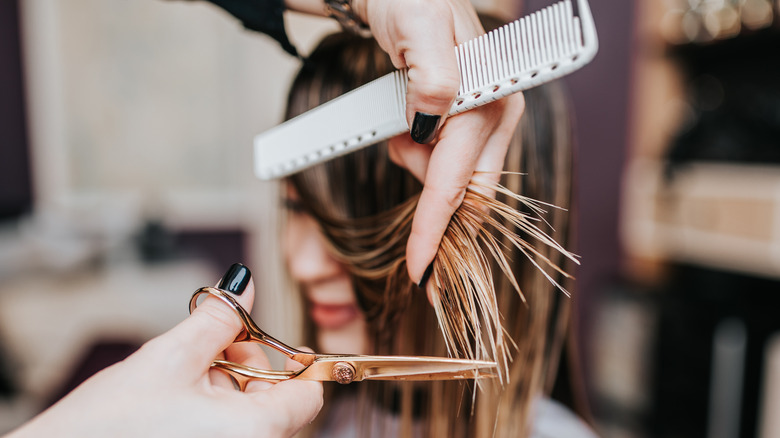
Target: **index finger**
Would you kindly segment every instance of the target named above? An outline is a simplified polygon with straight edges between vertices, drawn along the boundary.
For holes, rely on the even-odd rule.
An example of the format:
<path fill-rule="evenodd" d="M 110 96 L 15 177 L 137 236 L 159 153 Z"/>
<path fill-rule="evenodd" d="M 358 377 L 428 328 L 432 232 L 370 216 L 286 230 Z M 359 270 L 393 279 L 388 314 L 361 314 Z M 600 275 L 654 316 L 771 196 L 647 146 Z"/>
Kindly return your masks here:
<path fill-rule="evenodd" d="M 432 152 L 425 177 L 423 190 L 413 220 L 411 233 L 407 247 L 407 264 L 410 276 L 416 283 L 423 277 L 423 273 L 437 253 L 440 241 L 448 226 L 452 215 L 460 206 L 476 170 L 488 172 L 487 178 L 497 178 L 503 166 L 509 143 L 525 105 L 522 94 L 518 94 L 502 101 L 490 103 L 477 110 L 458 115 L 447 124 L 442 132 L 442 137 Z"/>
<path fill-rule="evenodd" d="M 482 149 L 469 140 L 478 140 L 483 129 L 480 118 L 467 113 L 457 116 L 458 123 L 448 125 L 442 132 L 442 136 L 432 153 L 427 169 L 423 189 L 414 216 L 406 253 L 408 272 L 415 283 L 419 283 L 427 266 L 435 257 L 439 244 L 453 214 L 461 204 Z"/>

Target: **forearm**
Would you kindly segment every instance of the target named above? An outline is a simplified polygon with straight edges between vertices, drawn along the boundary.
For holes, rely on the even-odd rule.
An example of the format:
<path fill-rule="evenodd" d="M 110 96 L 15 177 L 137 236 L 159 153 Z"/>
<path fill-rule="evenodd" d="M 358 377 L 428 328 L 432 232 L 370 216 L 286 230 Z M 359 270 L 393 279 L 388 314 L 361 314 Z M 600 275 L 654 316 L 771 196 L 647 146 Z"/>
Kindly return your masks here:
<path fill-rule="evenodd" d="M 285 7 L 290 10 L 318 16 L 326 16 L 326 10 L 324 0 L 284 0 Z"/>
<path fill-rule="evenodd" d="M 285 7 L 290 10 L 318 16 L 329 16 L 325 0 L 284 0 Z M 350 0 L 349 5 L 362 22 L 366 22 L 366 0 Z"/>
<path fill-rule="evenodd" d="M 326 0 L 205 0 L 220 7 L 240 20 L 247 29 L 264 33 L 270 36 L 279 42 L 284 50 L 293 55 L 298 56 L 298 52 L 288 39 L 284 26 L 284 21 L 282 15 L 285 9 L 312 15 L 325 17 L 329 15 L 329 10 L 326 4 Z M 347 6 L 357 17 L 357 23 L 366 23 L 366 0 L 350 0 Z"/>
<path fill-rule="evenodd" d="M 293 55 L 298 56 L 298 52 L 288 39 L 284 26 L 283 13 L 287 6 L 284 0 L 205 0 L 216 5 L 240 20 L 247 29 L 267 34 L 280 43 L 284 50 Z M 312 4 L 316 1 L 317 0 L 312 0 Z"/>

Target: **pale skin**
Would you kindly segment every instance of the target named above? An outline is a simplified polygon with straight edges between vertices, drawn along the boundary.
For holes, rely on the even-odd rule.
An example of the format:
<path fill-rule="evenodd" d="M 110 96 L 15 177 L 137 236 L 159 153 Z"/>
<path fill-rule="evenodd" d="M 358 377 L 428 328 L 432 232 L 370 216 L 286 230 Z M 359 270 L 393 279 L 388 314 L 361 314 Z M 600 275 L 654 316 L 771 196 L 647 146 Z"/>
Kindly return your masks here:
<path fill-rule="evenodd" d="M 230 360 L 270 370 L 267 358 L 257 344 L 231 344 L 243 325 L 231 309 L 219 300 L 208 297 L 191 316 L 166 333 L 150 341 L 127 359 L 96 374 L 52 407 L 11 434 L 8 438 L 57 436 L 62 437 L 169 437 L 178 436 L 211 438 L 215 436 L 234 437 L 284 437 L 292 435 L 316 416 L 322 406 L 322 386 L 320 382 L 292 380 L 273 385 L 265 382 L 249 382 L 245 392 L 237 391 L 226 375 L 218 371 L 209 371 L 213 358 L 223 356 Z M 246 309 L 251 309 L 254 297 L 254 286 L 251 280 L 244 293 L 236 298 Z M 288 360 L 288 370 L 300 365 Z"/>
<path fill-rule="evenodd" d="M 475 171 L 484 171 L 494 182 L 502 168 L 510 139 L 524 110 L 524 99 L 520 93 L 452 118 L 442 125 L 437 138 L 428 144 L 416 144 L 409 135 L 400 136 L 390 141 L 390 156 L 393 161 L 411 171 L 424 185 L 406 251 L 408 271 L 413 282 L 418 283 L 435 256 L 442 237 L 452 215 L 462 202 L 467 188 Z M 367 23 L 379 44 L 390 56 L 396 68 L 409 68 L 409 80 L 406 115 L 410 127 L 417 112 L 445 116 L 457 95 L 460 80 L 453 46 L 485 33 L 469 0 L 352 0 L 355 12 Z M 322 0 L 285 0 L 290 9 L 323 16 Z"/>
<path fill-rule="evenodd" d="M 217 299 L 209 297 L 199 305 L 190 317 L 163 335 L 150 341 L 127 359 L 98 373 L 52 407 L 7 437 L 16 438 L 51 436 L 95 437 L 165 437 L 176 436 L 199 437 L 289 437 L 314 419 L 322 405 L 322 386 L 320 382 L 292 380 L 275 384 L 257 381 L 248 382 L 245 392 L 238 392 L 225 374 L 208 370 L 212 360 L 218 357 L 260 368 L 271 369 L 266 356 L 255 344 L 232 344 L 242 325 L 234 312 Z M 313 217 L 295 210 L 289 212 L 289 219 L 284 236 L 285 257 L 291 277 L 298 283 L 315 314 L 311 315 L 317 329 L 317 341 L 324 352 L 365 354 L 367 349 L 366 322 L 360 310 L 346 269 L 330 255 L 323 236 Z M 247 309 L 251 309 L 255 293 L 251 280 L 237 300 Z M 296 193 L 289 187 L 286 195 L 292 203 L 297 201 Z M 295 369 L 301 365 L 289 360 L 286 369 Z"/>

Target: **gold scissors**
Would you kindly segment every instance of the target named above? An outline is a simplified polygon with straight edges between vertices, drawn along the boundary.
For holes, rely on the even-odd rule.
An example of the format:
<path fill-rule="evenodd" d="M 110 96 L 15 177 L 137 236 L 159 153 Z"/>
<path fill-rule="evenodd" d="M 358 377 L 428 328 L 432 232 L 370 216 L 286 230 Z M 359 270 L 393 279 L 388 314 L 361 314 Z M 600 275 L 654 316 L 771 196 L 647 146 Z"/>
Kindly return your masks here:
<path fill-rule="evenodd" d="M 229 293 L 215 287 L 206 287 L 196 290 L 190 301 L 190 314 L 197 306 L 198 297 L 204 294 L 209 294 L 220 299 L 234 310 L 243 324 L 243 329 L 237 336 L 234 342 L 253 342 L 263 344 L 275 349 L 297 362 L 305 366 L 298 371 L 283 371 L 265 370 L 225 360 L 214 360 L 210 367 L 227 372 L 243 391 L 250 380 L 258 380 L 277 382 L 295 378 L 299 379 L 323 381 L 333 381 L 343 384 L 365 380 L 446 380 L 491 378 L 497 376 L 490 371 L 497 368 L 496 362 L 436 357 L 406 356 L 381 356 L 342 354 L 318 354 L 297 350 L 269 336 L 256 325 L 249 314 Z"/>

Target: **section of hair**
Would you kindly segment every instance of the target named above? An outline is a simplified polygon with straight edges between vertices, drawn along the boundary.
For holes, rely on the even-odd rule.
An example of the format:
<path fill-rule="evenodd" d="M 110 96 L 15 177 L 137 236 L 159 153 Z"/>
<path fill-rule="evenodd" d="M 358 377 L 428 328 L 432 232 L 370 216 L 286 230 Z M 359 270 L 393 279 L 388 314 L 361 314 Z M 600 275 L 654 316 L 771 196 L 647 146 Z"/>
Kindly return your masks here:
<path fill-rule="evenodd" d="M 550 205 L 569 206 L 571 201 L 571 130 L 566 102 L 560 84 L 552 84 L 526 91 L 526 112 L 509 148 L 502 185 L 494 187 L 496 199 L 480 195 L 485 186 L 469 192 L 463 205 L 455 214 L 437 255 L 431 279 L 437 292 L 433 298 L 436 310 L 429 305 L 426 295 L 411 282 L 406 271 L 405 248 L 421 186 L 409 173 L 390 162 L 386 144 L 376 145 L 314 167 L 290 177 L 305 209 L 318 222 L 333 254 L 350 273 L 358 300 L 368 318 L 371 354 L 447 355 L 496 359 L 501 363 L 503 380 L 484 385 L 475 399 L 470 382 L 362 382 L 358 388 L 326 388 L 326 410 L 337 399 L 357 398 L 355 420 L 365 425 L 360 430 L 371 436 L 378 426 L 386 436 L 443 436 L 525 436 L 529 431 L 532 405 L 556 375 L 558 357 L 569 326 L 568 315 L 571 304 L 564 292 L 573 257 L 565 248 L 571 231 L 569 213 Z M 392 65 L 374 41 L 343 34 L 327 37 L 310 57 L 311 63 L 296 77 L 289 99 L 287 117 L 292 117 L 392 70 Z M 322 412 L 316 427 L 327 421 L 328 411 Z"/>
<path fill-rule="evenodd" d="M 463 203 L 455 212 L 443 237 L 435 260 L 431 281 L 434 287 L 431 297 L 438 321 L 450 354 L 471 359 L 497 361 L 501 378 L 506 378 L 510 359 L 508 345 L 512 341 L 503 327 L 496 295 L 493 267 L 498 267 L 525 303 L 525 298 L 513 271 L 507 241 L 522 254 L 558 289 L 570 295 L 545 269 L 550 269 L 567 278 L 571 276 L 537 248 L 538 243 L 551 248 L 577 264 L 576 256 L 561 246 L 538 226 L 537 221 L 547 225 L 544 219 L 544 203 L 520 195 L 500 185 L 485 186 L 473 181 L 471 185 L 497 192 L 517 201 L 530 213 L 515 208 L 471 188 L 467 190 Z M 520 233 L 531 237 L 532 241 L 525 240 Z"/>

